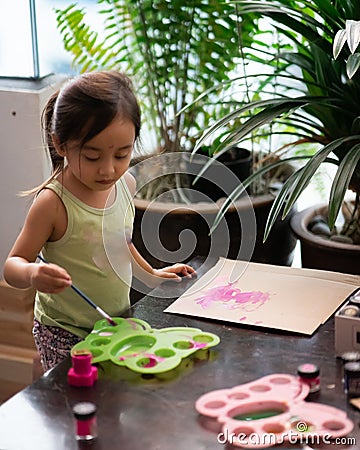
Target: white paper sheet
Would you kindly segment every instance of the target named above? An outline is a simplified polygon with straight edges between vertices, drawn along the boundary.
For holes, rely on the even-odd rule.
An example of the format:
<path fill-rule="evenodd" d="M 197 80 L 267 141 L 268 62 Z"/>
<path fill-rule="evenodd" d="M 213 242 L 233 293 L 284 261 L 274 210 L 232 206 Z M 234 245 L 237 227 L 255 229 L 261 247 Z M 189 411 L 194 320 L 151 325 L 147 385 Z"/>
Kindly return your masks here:
<path fill-rule="evenodd" d="M 231 260 L 220 258 L 217 264 L 171 305 L 164 312 L 173 313 L 236 323 L 276 329 L 310 335 L 336 311 L 345 300 L 360 284 L 360 276 L 343 274 L 332 272 L 308 269 L 301 269 Z"/>

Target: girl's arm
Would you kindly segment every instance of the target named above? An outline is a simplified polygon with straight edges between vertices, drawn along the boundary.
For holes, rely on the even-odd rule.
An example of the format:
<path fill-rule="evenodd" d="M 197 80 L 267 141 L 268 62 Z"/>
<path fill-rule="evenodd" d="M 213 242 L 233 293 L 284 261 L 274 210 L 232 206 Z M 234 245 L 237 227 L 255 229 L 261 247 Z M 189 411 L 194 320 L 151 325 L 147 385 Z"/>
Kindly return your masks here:
<path fill-rule="evenodd" d="M 190 266 L 186 264 L 179 263 L 160 269 L 154 269 L 140 254 L 132 243 L 129 243 L 129 247 L 132 257 L 133 275 L 142 282 L 151 287 L 154 287 L 166 280 L 171 279 L 177 281 L 181 281 L 182 277 L 190 278 L 194 275 L 196 275 L 196 271 Z"/>
<path fill-rule="evenodd" d="M 176 281 L 181 281 L 182 277 L 191 277 L 196 274 L 195 270 L 190 266 L 186 264 L 179 263 L 160 269 L 154 269 L 141 255 L 131 242 L 129 245 L 130 252 L 132 256 L 132 263 L 134 276 L 146 284 L 151 287 L 156 286 L 166 279 L 172 279 Z M 136 191 L 136 180 L 129 172 L 125 172 L 124 177 L 131 194 L 134 196 Z"/>
<path fill-rule="evenodd" d="M 51 190 L 44 190 L 38 196 L 33 203 L 26 218 L 24 225 L 9 254 L 5 263 L 4 270 L 4 277 L 7 283 L 14 287 L 22 289 L 31 287 L 40 291 L 50 293 L 57 293 L 71 285 L 71 279 L 69 275 L 65 270 L 54 264 L 39 264 L 35 263 L 38 254 L 41 250 L 44 244 L 50 239 L 54 232 L 55 228 L 56 220 L 63 207 L 61 200 Z"/>

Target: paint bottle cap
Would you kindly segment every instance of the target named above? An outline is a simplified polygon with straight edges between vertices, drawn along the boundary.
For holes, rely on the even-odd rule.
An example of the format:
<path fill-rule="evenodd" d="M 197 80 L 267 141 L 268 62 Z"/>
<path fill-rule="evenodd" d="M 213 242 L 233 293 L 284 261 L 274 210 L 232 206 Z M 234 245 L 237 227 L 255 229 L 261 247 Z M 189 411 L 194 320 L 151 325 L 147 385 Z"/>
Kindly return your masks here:
<path fill-rule="evenodd" d="M 75 373 L 79 374 L 80 375 L 87 375 L 92 372 L 91 371 L 92 352 L 85 350 L 76 350 L 71 354 L 72 363 Z"/>
<path fill-rule="evenodd" d="M 341 355 L 341 358 L 343 362 L 343 364 L 345 364 L 349 362 L 356 362 L 360 361 L 360 352 L 350 351 L 346 352 Z"/>
<path fill-rule="evenodd" d="M 72 366 L 69 370 L 67 375 L 68 383 L 71 385 L 81 387 L 88 387 L 93 385 L 98 378 L 98 370 L 96 366 L 91 365 L 92 357 L 92 353 L 87 350 L 77 350 L 72 353 Z"/>
<path fill-rule="evenodd" d="M 352 378 L 356 378 L 360 377 L 360 362 L 349 362 L 344 365 L 344 371 L 347 378 L 351 377 Z"/>
<path fill-rule="evenodd" d="M 298 375 L 303 378 L 314 378 L 318 377 L 320 373 L 320 369 L 315 365 L 313 364 L 307 363 L 299 366 L 298 365 L 297 371 Z"/>
<path fill-rule="evenodd" d="M 357 292 L 351 295 L 349 299 L 349 300 L 351 303 L 360 305 L 360 291 L 357 291 Z"/>
<path fill-rule="evenodd" d="M 73 406 L 73 413 L 75 418 L 79 420 L 88 420 L 95 416 L 97 410 L 96 405 L 90 402 L 81 402 Z"/>
<path fill-rule="evenodd" d="M 360 315 L 360 309 L 358 306 L 354 305 L 347 305 L 341 310 L 341 314 L 347 316 L 351 317 L 355 317 Z"/>

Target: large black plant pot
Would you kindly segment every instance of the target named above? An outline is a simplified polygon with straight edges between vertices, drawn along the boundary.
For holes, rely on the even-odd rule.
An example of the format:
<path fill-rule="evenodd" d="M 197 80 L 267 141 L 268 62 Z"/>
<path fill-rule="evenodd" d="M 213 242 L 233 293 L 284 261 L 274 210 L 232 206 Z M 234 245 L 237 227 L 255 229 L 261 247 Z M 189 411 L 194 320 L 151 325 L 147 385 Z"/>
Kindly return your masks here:
<path fill-rule="evenodd" d="M 290 221 L 294 212 L 290 213 L 285 220 L 277 220 L 266 242 L 263 242 L 264 230 L 268 214 L 274 200 L 273 196 L 265 195 L 237 201 L 233 207 L 229 209 L 225 216 L 225 222 L 209 237 L 209 230 L 220 207 L 215 203 L 196 203 L 189 205 L 172 204 L 135 199 L 136 212 L 133 235 L 133 242 L 142 255 L 155 267 L 161 267 L 172 262 L 186 262 L 195 256 L 222 256 L 232 259 L 245 259 L 254 262 L 291 266 L 293 259 L 296 240 L 290 228 Z M 187 248 L 187 240 L 193 244 L 194 248 Z"/>
<path fill-rule="evenodd" d="M 194 202 L 201 201 L 201 194 L 205 194 L 211 201 L 216 201 L 229 194 L 222 189 L 222 183 L 217 182 L 227 173 L 222 170 L 222 165 L 226 167 L 237 178 L 238 182 L 242 182 L 251 174 L 252 156 L 250 151 L 244 148 L 234 146 L 220 156 L 217 160 L 220 164 L 211 164 L 205 173 L 205 177 L 201 177 L 195 181 L 196 177 L 204 167 L 204 160 L 206 160 L 206 155 L 199 153 L 192 155 L 183 152 L 183 157 L 185 164 L 186 172 L 189 185 L 192 189 L 191 194 L 191 198 Z"/>
<path fill-rule="evenodd" d="M 308 229 L 309 224 L 315 216 L 320 215 L 326 216 L 327 207 L 323 205 L 311 207 L 295 214 L 291 221 L 291 226 L 294 233 L 301 243 L 301 255 L 302 267 L 306 268 L 326 270 L 358 275 L 360 274 L 360 246 L 330 241 L 311 233 Z"/>
<path fill-rule="evenodd" d="M 155 267 L 159 267 L 176 262 L 186 262 L 195 256 L 214 257 L 222 256 L 227 258 L 279 265 L 291 265 L 296 242 L 290 227 L 291 212 L 284 221 L 277 220 L 266 242 L 263 242 L 265 224 L 274 199 L 273 195 L 248 196 L 246 192 L 229 208 L 219 226 L 209 235 L 210 230 L 220 209 L 220 205 L 241 182 L 238 175 L 221 163 L 214 161 L 203 176 L 205 193 L 199 192 L 196 185 L 185 188 L 174 189 L 186 196 L 190 203 L 178 203 L 169 201 L 169 191 L 157 195 L 155 202 L 135 197 L 135 206 L 136 212 L 133 235 L 133 242 L 142 255 Z M 132 166 L 131 170 L 137 181 L 138 190 L 149 185 L 159 187 L 162 177 L 195 176 L 200 169 L 186 165 L 188 155 L 183 153 L 177 154 L 166 153 L 159 156 L 151 157 Z M 222 198 L 214 202 L 209 193 L 211 183 L 223 190 Z M 209 159 L 199 155 L 194 161 L 200 162 L 200 167 L 204 167 Z M 249 168 L 248 152 L 245 164 L 247 168 L 242 177 L 246 178 Z"/>

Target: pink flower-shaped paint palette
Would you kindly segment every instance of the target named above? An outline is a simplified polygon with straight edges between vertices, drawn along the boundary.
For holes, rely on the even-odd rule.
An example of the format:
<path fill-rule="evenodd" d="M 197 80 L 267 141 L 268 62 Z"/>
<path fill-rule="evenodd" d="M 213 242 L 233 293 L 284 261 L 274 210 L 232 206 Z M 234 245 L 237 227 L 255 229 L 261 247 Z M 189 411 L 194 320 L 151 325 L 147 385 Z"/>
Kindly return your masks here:
<path fill-rule="evenodd" d="M 178 366 L 183 358 L 187 357 L 199 350 L 215 346 L 220 342 L 219 337 L 211 333 L 204 332 L 198 328 L 180 327 L 175 327 L 159 329 L 153 329 L 147 322 L 137 319 L 113 318 L 117 326 L 110 326 L 105 319 L 96 322 L 93 331 L 87 337 L 72 348 L 72 353 L 85 350 L 90 351 L 92 355 L 92 364 L 98 363 L 108 360 L 119 366 L 124 366 L 136 372 L 145 373 L 159 373 L 171 370 Z"/>
<path fill-rule="evenodd" d="M 297 377 L 286 374 L 272 374 L 251 382 L 228 389 L 215 390 L 201 396 L 196 402 L 195 408 L 201 415 L 216 419 L 222 425 L 222 435 L 227 442 L 235 446 L 246 448 L 266 448 L 286 442 L 294 443 L 300 439 L 303 443 L 311 435 L 320 440 L 327 440 L 347 435 L 353 428 L 353 423 L 342 410 L 322 404 L 304 401 L 309 392 L 309 386 L 302 382 Z"/>

